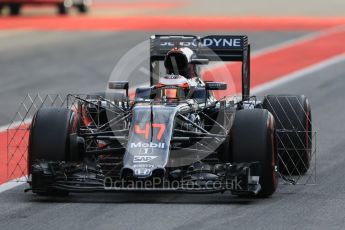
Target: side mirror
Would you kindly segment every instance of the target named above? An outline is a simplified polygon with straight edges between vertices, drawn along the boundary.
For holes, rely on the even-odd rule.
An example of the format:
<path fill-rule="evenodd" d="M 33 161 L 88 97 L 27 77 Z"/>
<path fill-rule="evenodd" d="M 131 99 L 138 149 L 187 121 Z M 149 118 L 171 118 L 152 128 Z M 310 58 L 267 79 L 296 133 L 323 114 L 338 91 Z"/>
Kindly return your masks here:
<path fill-rule="evenodd" d="M 147 100 L 151 99 L 152 91 L 151 93 L 151 88 L 149 87 L 143 87 L 141 88 L 137 88 L 135 94 L 135 99 L 138 99 Z"/>
<path fill-rule="evenodd" d="M 129 86 L 129 85 L 128 81 L 112 81 L 114 82 L 109 82 L 108 84 L 108 88 L 111 89 L 119 89 L 128 90 Z"/>
<path fill-rule="evenodd" d="M 206 82 L 206 90 L 226 90 L 227 88 L 227 84 L 223 82 Z"/>
<path fill-rule="evenodd" d="M 128 94 L 129 85 L 128 81 L 113 81 L 108 83 L 108 87 L 109 89 L 113 89 L 126 90 L 126 97 L 128 98 L 129 95 Z"/>
<path fill-rule="evenodd" d="M 195 58 L 195 59 L 193 58 L 190 62 L 190 64 L 203 65 L 209 64 L 209 60 L 207 59 Z"/>

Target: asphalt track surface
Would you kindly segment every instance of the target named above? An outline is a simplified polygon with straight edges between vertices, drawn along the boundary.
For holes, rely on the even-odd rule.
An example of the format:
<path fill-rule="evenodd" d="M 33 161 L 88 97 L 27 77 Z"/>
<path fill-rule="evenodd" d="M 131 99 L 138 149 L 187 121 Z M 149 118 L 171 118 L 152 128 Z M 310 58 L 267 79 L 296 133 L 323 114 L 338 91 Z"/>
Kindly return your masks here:
<path fill-rule="evenodd" d="M 174 229 L 342 229 L 345 224 L 345 183 L 344 179 L 345 157 L 344 153 L 345 145 L 345 128 L 343 124 L 345 116 L 344 99 L 345 94 L 344 61 L 309 74 L 301 78 L 273 88 L 259 94 L 274 93 L 306 94 L 310 99 L 313 112 L 314 126 L 318 130 L 317 185 L 309 186 L 281 186 L 270 199 L 255 200 L 239 199 L 228 194 L 198 195 L 164 194 L 73 194 L 66 198 L 50 198 L 38 197 L 30 193 L 24 194 L 25 185 L 0 193 L 0 229 Z M 28 92 L 55 93 L 82 92 L 93 92 L 105 89 L 107 80 L 116 62 L 128 49 L 147 38 L 150 33 L 90 32 L 75 32 L 71 33 L 61 32 L 22 32 L 7 34 L 3 31 L 0 36 L 0 50 L 7 55 L 0 55 L 1 84 L 0 89 L 0 108 L 7 108 L 1 111 L 0 125 L 8 123 L 22 97 Z M 255 50 L 260 49 L 305 35 L 301 32 L 252 32 L 248 34 Z"/>

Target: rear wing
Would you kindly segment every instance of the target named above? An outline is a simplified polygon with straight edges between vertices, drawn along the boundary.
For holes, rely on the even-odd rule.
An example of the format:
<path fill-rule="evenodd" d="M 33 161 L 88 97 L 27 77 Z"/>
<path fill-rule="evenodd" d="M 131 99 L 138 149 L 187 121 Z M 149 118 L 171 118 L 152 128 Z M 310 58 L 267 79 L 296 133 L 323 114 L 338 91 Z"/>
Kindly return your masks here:
<path fill-rule="evenodd" d="M 242 62 L 242 95 L 243 99 L 248 98 L 250 94 L 250 44 L 248 44 L 248 37 L 244 35 L 213 35 L 202 37 L 191 35 L 153 35 L 150 39 L 150 79 L 151 85 L 154 85 L 158 79 L 159 69 L 159 65 L 155 62 L 159 61 L 163 61 L 167 53 L 174 47 L 187 47 L 194 51 L 196 58 L 207 59 L 210 61 L 225 61 Z"/>

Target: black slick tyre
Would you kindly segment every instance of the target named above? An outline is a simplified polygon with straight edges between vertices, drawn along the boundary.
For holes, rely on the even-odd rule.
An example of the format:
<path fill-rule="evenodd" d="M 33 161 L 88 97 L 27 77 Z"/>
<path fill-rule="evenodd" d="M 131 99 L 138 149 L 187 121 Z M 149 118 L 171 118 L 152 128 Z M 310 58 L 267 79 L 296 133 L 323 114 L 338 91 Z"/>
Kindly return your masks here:
<path fill-rule="evenodd" d="M 64 108 L 42 108 L 38 110 L 33 119 L 30 130 L 28 153 L 28 165 L 29 173 L 31 173 L 31 187 L 34 193 L 41 195 L 61 195 L 68 194 L 68 192 L 58 190 L 49 188 L 49 182 L 44 177 L 35 175 L 32 171 L 32 166 L 41 160 L 50 161 L 73 161 L 80 157 L 73 145 L 77 144 L 71 140 L 71 134 L 76 134 L 78 127 L 78 119 L 72 110 Z"/>
<path fill-rule="evenodd" d="M 251 162 L 260 162 L 260 177 L 259 182 L 261 186 L 261 190 L 257 196 L 258 197 L 267 197 L 272 195 L 276 190 L 278 182 L 277 180 L 276 165 L 276 147 L 275 124 L 273 116 L 265 109 L 252 109 L 248 110 L 241 110 L 236 113 L 234 123 L 231 132 L 231 150 L 233 161 L 234 163 Z"/>
<path fill-rule="evenodd" d="M 279 170 L 282 174 L 289 175 L 304 175 L 308 170 L 310 166 L 312 143 L 312 121 L 310 104 L 307 98 L 303 95 L 267 95 L 263 102 L 263 108 L 269 110 L 275 118 L 278 131 L 279 130 L 287 130 L 288 132 L 277 132 L 278 138 L 277 143 L 279 151 Z"/>
<path fill-rule="evenodd" d="M 9 3 L 10 15 L 15 16 L 19 15 L 21 10 L 21 4 L 17 3 L 11 3 L 10 5 Z"/>

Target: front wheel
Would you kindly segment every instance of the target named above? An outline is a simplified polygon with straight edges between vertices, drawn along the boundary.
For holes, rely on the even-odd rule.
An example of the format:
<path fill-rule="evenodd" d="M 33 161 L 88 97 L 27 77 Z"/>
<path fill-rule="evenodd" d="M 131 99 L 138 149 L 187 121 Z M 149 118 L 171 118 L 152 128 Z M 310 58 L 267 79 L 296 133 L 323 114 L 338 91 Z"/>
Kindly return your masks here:
<path fill-rule="evenodd" d="M 276 191 L 278 180 L 276 170 L 276 146 L 275 123 L 273 116 L 266 109 L 251 109 L 249 110 L 241 110 L 236 112 L 234 121 L 231 132 L 231 150 L 234 163 L 251 162 L 259 162 L 260 166 L 260 175 L 259 182 L 261 186 L 261 190 L 257 196 L 260 197 L 267 197 L 271 195 Z"/>
<path fill-rule="evenodd" d="M 89 10 L 87 5 L 83 4 L 78 4 L 80 5 L 76 5 L 76 9 L 77 8 L 79 13 L 84 14 L 88 12 L 88 10 Z"/>
<path fill-rule="evenodd" d="M 49 180 L 45 177 L 35 173 L 33 169 L 36 164 L 42 160 L 55 162 L 64 161 L 72 161 L 80 158 L 77 151 L 76 144 L 71 137 L 77 132 L 79 124 L 77 116 L 72 110 L 64 108 L 42 108 L 38 110 L 33 119 L 30 130 L 28 153 L 28 164 L 29 174 L 31 174 L 31 187 L 33 192 L 39 195 L 60 195 L 67 194 L 67 192 L 50 188 Z"/>
<path fill-rule="evenodd" d="M 57 6 L 59 16 L 60 15 L 64 15 L 68 14 L 68 7 L 65 7 L 67 6 L 63 3 L 59 3 Z"/>
<path fill-rule="evenodd" d="M 0 15 L 2 15 L 3 6 L 4 5 L 0 4 Z"/>
<path fill-rule="evenodd" d="M 21 6 L 21 4 L 17 3 L 11 3 L 13 4 L 9 4 L 10 11 L 10 15 L 15 16 L 20 14 Z"/>

